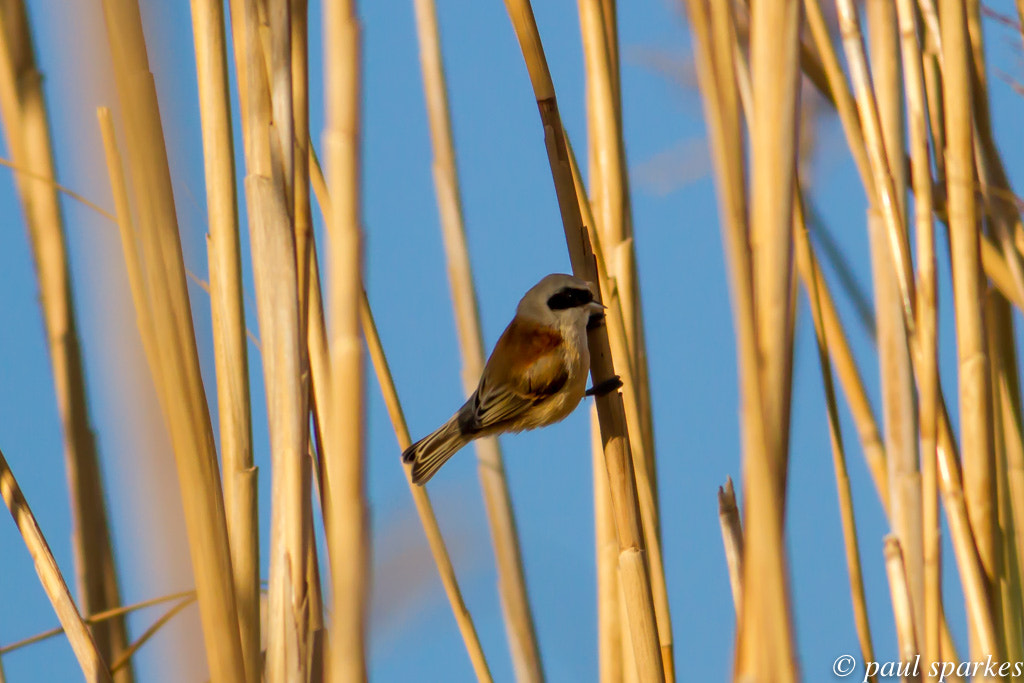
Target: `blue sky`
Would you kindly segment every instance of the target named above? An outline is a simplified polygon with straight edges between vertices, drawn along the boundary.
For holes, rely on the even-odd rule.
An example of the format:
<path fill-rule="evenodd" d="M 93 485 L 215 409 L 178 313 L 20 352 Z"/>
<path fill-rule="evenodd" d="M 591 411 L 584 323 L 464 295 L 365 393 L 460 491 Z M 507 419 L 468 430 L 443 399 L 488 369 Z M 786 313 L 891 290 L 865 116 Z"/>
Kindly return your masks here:
<path fill-rule="evenodd" d="M 716 488 L 739 471 L 738 407 L 733 330 L 713 185 L 708 173 L 700 102 L 686 75 L 690 39 L 676 3 L 649 0 L 620 10 L 624 121 L 632 183 L 636 246 L 647 323 L 665 552 L 679 680 L 724 680 L 730 675 L 734 619 L 717 518 Z M 411 2 L 361 2 L 365 54 L 364 209 L 368 293 L 414 438 L 432 429 L 462 402 L 460 370 L 434 195 Z M 569 268 L 535 102 L 503 3 L 440 2 L 439 12 L 469 244 L 488 349 L 500 335 L 522 293 L 545 274 Z M 170 569 L 186 551 L 174 531 L 155 539 L 146 507 L 159 495 L 173 512 L 176 494 L 165 435 L 151 408 L 114 228 L 67 198 L 63 201 L 85 352 L 93 422 L 101 446 L 126 601 L 180 589 Z M 588 411 L 581 408 L 562 424 L 502 440 L 545 668 L 551 681 L 594 680 L 597 672 L 595 590 Z M 374 536 L 375 576 L 370 647 L 373 680 L 473 680 L 470 666 L 415 517 L 398 459 L 399 451 L 374 380 L 369 382 L 368 484 Z M 828 680 L 834 658 L 857 651 L 819 372 L 805 304 L 801 304 L 794 379 L 788 539 L 800 662 L 806 680 Z M 9 220 L 0 234 L 0 443 L 67 576 L 73 575 L 62 444 L 28 243 L 8 170 L 0 171 L 0 209 Z M 29 2 L 55 135 L 59 180 L 107 207 L 111 205 L 95 124 L 94 107 L 113 103 L 113 92 L 80 57 L 90 35 L 106 39 L 94 5 L 35 0 Z M 188 3 L 150 3 L 143 11 L 169 145 L 186 265 L 206 279 L 204 186 Z M 512 680 L 484 512 L 471 450 L 460 453 L 429 485 L 466 599 L 497 680 Z M 814 201 L 864 287 L 870 287 L 863 193 L 835 118 L 825 116 L 813 168 Z M 877 657 L 895 658 L 895 640 L 881 551 L 886 524 L 844 404 L 841 408 Z M 535 7 L 566 126 L 581 155 L 585 146 L 584 75 L 575 2 L 538 2 Z M 0 522 L 0 645 L 56 625 L 13 524 Z M 3 658 L 9 681 L 75 680 L 78 670 L 65 639 L 55 639 Z M 841 295 L 837 297 L 874 404 L 879 405 L 877 370 L 869 339 Z M 189 285 L 209 397 L 215 396 L 207 296 L 200 287 Z M 1003 81 L 992 77 L 993 115 L 1004 142 L 1024 104 Z M 955 405 L 955 344 L 948 287 L 943 291 L 942 366 L 948 398 Z M 1019 75 L 1019 53 L 1008 31 L 987 21 L 990 59 L 1004 71 Z M 318 1 L 311 3 L 314 142 L 323 129 Z M 143 680 L 172 680 L 173 647 L 154 642 L 138 658 Z M 257 407 L 254 424 L 264 518 L 269 519 L 269 464 L 265 417 Z M 961 650 L 966 650 L 962 605 L 952 563 L 947 563 L 947 611 Z M 243 236 L 249 326 L 256 329 L 247 239 Z M 254 405 L 264 398 L 258 354 L 250 346 Z M 163 462 L 160 476 L 140 474 L 140 459 Z M 1010 177 L 1020 178 L 1021 159 L 1009 158 Z M 131 620 L 136 635 L 156 616 Z M 993 8 L 1012 12 L 1011 3 L 1001 0 Z"/>

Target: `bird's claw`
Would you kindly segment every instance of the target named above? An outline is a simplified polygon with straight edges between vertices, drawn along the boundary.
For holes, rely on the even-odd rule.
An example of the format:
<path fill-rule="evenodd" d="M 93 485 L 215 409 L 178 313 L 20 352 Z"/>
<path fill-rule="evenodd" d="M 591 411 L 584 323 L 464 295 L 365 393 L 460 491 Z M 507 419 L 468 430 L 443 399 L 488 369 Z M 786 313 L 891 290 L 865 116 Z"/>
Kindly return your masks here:
<path fill-rule="evenodd" d="M 585 392 L 585 396 L 602 397 L 624 386 L 621 379 L 617 374 L 611 378 L 603 381 L 593 386 Z"/>

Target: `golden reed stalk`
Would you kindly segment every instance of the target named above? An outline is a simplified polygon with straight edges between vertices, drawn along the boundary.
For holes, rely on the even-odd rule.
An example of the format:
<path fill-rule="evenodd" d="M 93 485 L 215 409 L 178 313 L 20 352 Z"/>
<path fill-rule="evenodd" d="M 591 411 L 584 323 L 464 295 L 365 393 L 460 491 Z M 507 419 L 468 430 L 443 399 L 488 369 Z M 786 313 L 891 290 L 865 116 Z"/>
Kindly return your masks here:
<path fill-rule="evenodd" d="M 83 672 L 84 679 L 90 683 L 111 681 L 110 674 L 86 623 L 82 619 L 59 568 L 2 452 L 0 452 L 0 492 L 22 536 L 31 555 L 42 586 L 51 602 Z"/>
<path fill-rule="evenodd" d="M 89 418 L 84 368 L 64 233 L 64 224 L 54 180 L 55 170 L 42 74 L 38 70 L 27 10 L 22 0 L 15 0 L 0 7 L 0 106 L 6 138 L 14 166 L 25 171 L 14 174 L 25 216 L 39 284 L 40 300 L 53 376 L 54 388 L 64 436 L 66 469 L 73 530 L 72 539 L 76 589 L 84 615 L 88 615 L 114 607 L 121 601 L 97 446 Z M 123 617 L 91 627 L 101 657 L 108 662 L 119 656 L 127 645 L 127 629 Z M 135 678 L 129 665 L 114 678 L 119 683 L 129 683 Z"/>
<path fill-rule="evenodd" d="M 332 204 L 328 225 L 331 271 L 330 300 L 331 314 L 330 352 L 332 367 L 328 414 L 337 426 L 336 453 L 328 458 L 327 468 L 331 497 L 324 519 L 331 561 L 333 604 L 327 679 L 335 683 L 352 683 L 366 679 L 366 613 L 369 590 L 369 540 L 365 488 L 364 402 L 365 382 L 359 311 L 363 277 L 359 187 L 360 95 L 360 35 L 353 2 L 344 0 L 324 5 L 326 130 L 324 136 L 327 181 Z"/>
<path fill-rule="evenodd" d="M 174 447 L 208 660 L 212 677 L 219 681 L 241 681 L 245 679 L 222 493 L 212 427 L 201 378 L 169 172 L 153 78 L 150 72 L 139 7 L 133 0 L 104 0 L 103 7 L 114 64 L 115 80 L 124 115 L 134 200 L 140 221 L 133 239 L 125 243 L 126 260 L 138 257 L 145 284 L 147 319 L 152 326 L 150 357 L 162 407 Z M 137 250 L 138 256 L 126 256 Z"/>
<path fill-rule="evenodd" d="M 191 4 L 197 68 L 198 96 L 203 140 L 209 233 L 207 239 L 214 356 L 216 370 L 220 442 L 224 495 L 246 679 L 251 683 L 259 678 L 260 645 L 258 511 L 256 504 L 256 474 L 253 463 L 247 340 L 243 301 L 234 161 L 223 5 L 215 0 L 193 0 Z"/>
<path fill-rule="evenodd" d="M 637 489 L 622 397 L 617 391 L 596 398 L 620 549 L 619 561 L 636 665 L 641 679 L 647 681 L 664 680 L 665 675 L 644 549 L 643 529 L 637 508 Z M 522 50 L 540 112 L 548 154 L 574 275 L 598 283 L 598 274 L 589 238 L 581 217 L 579 201 L 573 180 L 567 147 L 550 74 L 529 0 L 506 0 L 506 7 Z M 595 386 L 612 378 L 615 374 L 606 326 L 598 326 L 587 335 L 591 357 L 591 373 Z"/>
<path fill-rule="evenodd" d="M 435 6 L 432 0 L 415 0 L 415 6 L 421 65 L 433 151 L 433 173 L 459 342 L 463 360 L 462 374 L 463 386 L 467 396 L 473 392 L 483 371 L 485 356 L 474 283 L 466 242 L 446 85 Z M 500 445 L 496 436 L 475 441 L 479 465 L 478 469 L 497 565 L 499 589 L 514 668 L 519 681 L 544 681 L 539 647 L 529 604 L 520 547 Z"/>

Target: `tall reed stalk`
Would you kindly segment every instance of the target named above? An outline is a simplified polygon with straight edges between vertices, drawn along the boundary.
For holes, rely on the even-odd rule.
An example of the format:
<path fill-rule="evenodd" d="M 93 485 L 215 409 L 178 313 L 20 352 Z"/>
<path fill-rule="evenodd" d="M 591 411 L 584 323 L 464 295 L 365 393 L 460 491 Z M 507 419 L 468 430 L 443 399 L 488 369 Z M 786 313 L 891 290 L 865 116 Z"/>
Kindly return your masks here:
<path fill-rule="evenodd" d="M 331 270 L 330 300 L 332 329 L 330 346 L 332 369 L 328 412 L 337 427 L 336 453 L 328 456 L 327 469 L 331 493 L 325 520 L 333 583 L 333 616 L 328 662 L 329 680 L 347 683 L 366 679 L 366 608 L 368 596 L 369 544 L 364 473 L 364 374 L 359 312 L 363 276 L 360 210 L 359 130 L 360 118 L 360 33 L 353 3 L 346 1 L 324 5 L 326 131 L 324 137 L 327 179 L 332 205 L 328 226 Z"/>
<path fill-rule="evenodd" d="M 124 123 L 134 204 L 139 220 L 132 239 L 123 244 L 127 259 L 138 258 L 146 289 L 146 318 L 152 326 L 152 370 L 174 448 L 211 676 L 224 682 L 245 680 L 223 500 L 212 427 L 201 378 L 170 178 L 154 82 L 149 66 L 139 7 L 133 0 L 104 0 L 103 7 Z"/>
<path fill-rule="evenodd" d="M 14 166 L 27 172 L 15 175 L 34 259 L 58 410 L 61 416 L 65 447 L 65 462 L 72 519 L 76 590 L 83 613 L 88 615 L 120 605 L 119 586 L 96 441 L 89 417 L 83 359 L 64 233 L 64 222 L 53 180 L 56 176 L 49 120 L 26 7 L 20 0 L 0 6 L 0 36 L 4 37 L 0 51 L 0 109 L 7 144 Z M 108 662 L 121 655 L 128 642 L 124 618 L 116 618 L 92 628 L 101 657 Z M 116 676 L 117 683 L 130 683 L 134 678 L 130 664 Z"/>
<path fill-rule="evenodd" d="M 432 0 L 414 0 L 421 64 L 434 159 L 432 168 L 448 269 L 449 280 L 462 359 L 462 380 L 465 395 L 472 395 L 483 372 L 485 359 L 475 286 L 467 249 L 447 92 L 435 6 Z M 495 436 L 476 440 L 479 474 L 497 564 L 499 589 L 513 663 L 519 681 L 544 681 L 544 676 L 538 642 L 528 599 L 522 556 L 500 444 Z"/>
<path fill-rule="evenodd" d="M 665 669 L 657 635 L 657 628 L 643 536 L 643 526 L 637 509 L 637 489 L 622 397 L 617 391 L 598 396 L 596 401 L 619 543 L 619 566 L 637 671 L 642 680 L 665 680 Z M 551 78 L 530 3 L 526 0 L 506 0 L 506 6 L 522 50 L 539 109 L 552 173 L 574 274 L 594 283 L 598 281 L 596 264 L 588 235 L 581 217 L 579 200 L 573 180 L 567 145 Z M 591 375 L 596 386 L 616 376 L 605 326 L 597 326 L 587 332 L 591 358 Z"/>

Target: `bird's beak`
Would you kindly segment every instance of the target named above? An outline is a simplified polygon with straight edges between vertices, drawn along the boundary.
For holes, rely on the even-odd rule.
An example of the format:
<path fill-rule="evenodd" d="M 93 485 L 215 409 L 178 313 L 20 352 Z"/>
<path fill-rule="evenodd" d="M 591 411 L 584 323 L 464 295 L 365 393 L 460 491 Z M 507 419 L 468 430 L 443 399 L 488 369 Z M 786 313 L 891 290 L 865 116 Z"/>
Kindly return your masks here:
<path fill-rule="evenodd" d="M 591 314 L 597 314 L 602 313 L 608 308 L 600 303 L 596 301 L 591 301 L 588 305 Z"/>

